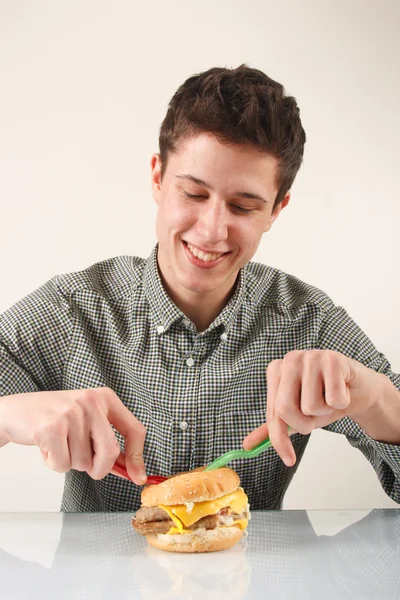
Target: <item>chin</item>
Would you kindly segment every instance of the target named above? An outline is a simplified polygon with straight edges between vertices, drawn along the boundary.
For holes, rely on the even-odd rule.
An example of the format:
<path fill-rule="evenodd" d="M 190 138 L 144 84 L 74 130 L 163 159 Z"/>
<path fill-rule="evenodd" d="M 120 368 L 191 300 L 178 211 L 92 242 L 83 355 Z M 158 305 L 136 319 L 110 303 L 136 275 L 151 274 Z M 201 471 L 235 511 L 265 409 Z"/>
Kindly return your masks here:
<path fill-rule="evenodd" d="M 197 278 L 191 278 L 190 280 L 182 281 L 182 286 L 187 290 L 193 293 L 200 294 L 208 294 L 213 292 L 219 287 L 218 283 L 209 281 L 202 281 Z"/>

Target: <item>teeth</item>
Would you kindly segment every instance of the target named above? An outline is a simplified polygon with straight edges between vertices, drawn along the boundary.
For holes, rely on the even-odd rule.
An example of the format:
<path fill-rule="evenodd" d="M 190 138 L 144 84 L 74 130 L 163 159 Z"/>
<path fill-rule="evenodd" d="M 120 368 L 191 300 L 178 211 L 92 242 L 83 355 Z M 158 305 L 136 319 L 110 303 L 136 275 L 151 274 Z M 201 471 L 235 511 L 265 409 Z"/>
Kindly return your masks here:
<path fill-rule="evenodd" d="M 205 262 L 212 261 L 218 259 L 223 254 L 213 254 L 209 253 L 205 254 L 190 244 L 188 244 L 188 247 L 192 254 L 196 257 Z"/>

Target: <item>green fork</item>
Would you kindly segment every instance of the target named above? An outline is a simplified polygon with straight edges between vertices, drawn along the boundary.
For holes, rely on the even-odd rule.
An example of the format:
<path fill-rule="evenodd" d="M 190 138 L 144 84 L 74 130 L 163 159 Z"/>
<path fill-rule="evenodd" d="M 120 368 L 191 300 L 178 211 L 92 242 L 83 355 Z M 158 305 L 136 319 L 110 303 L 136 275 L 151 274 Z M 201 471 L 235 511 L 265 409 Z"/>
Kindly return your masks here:
<path fill-rule="evenodd" d="M 208 471 L 223 467 L 235 459 L 240 458 L 253 458 L 257 456 L 271 446 L 271 442 L 269 438 L 267 438 L 252 449 L 247 451 L 243 450 L 236 450 L 230 451 L 222 455 L 215 460 L 205 468 L 205 471 Z"/>

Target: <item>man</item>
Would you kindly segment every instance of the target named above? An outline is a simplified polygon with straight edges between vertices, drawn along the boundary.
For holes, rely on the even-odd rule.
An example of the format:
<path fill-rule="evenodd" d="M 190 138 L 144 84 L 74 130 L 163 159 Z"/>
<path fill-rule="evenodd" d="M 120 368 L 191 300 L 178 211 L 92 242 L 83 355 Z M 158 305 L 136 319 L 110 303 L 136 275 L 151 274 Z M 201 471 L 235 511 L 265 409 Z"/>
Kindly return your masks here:
<path fill-rule="evenodd" d="M 37 444 L 48 467 L 66 473 L 62 511 L 131 510 L 139 506 L 141 488 L 147 473 L 168 475 L 208 463 L 219 455 L 242 444 L 248 449 L 269 435 L 274 447 L 254 460 L 235 463 L 253 509 L 279 508 L 313 429 L 321 426 L 345 435 L 373 463 L 385 492 L 400 503 L 400 378 L 353 321 L 322 292 L 270 267 L 250 262 L 261 239 L 290 200 L 290 189 L 302 161 L 305 136 L 294 97 L 286 97 L 282 86 L 257 70 L 242 66 L 234 70 L 215 68 L 187 80 L 172 98 L 160 132 L 160 151 L 151 160 L 153 196 L 158 206 L 157 227 L 158 244 L 148 260 L 125 256 L 99 263 L 81 272 L 56 277 L 6 312 L 1 319 L 0 443 Z M 110 473 L 122 447 L 128 470 L 137 486 Z"/>

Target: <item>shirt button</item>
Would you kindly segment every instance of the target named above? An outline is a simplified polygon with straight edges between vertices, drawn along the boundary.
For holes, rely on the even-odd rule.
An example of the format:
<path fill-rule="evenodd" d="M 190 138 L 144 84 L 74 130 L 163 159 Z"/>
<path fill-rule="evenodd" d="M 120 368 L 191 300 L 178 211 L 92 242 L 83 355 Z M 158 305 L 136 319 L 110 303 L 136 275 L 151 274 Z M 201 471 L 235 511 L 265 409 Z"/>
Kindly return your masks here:
<path fill-rule="evenodd" d="M 222 341 L 226 341 L 228 336 L 227 337 L 227 332 L 226 334 L 225 332 L 221 334 L 220 338 Z"/>
<path fill-rule="evenodd" d="M 179 426 L 182 431 L 186 431 L 188 429 L 188 425 L 189 426 L 187 421 L 182 421 L 179 425 Z"/>
<path fill-rule="evenodd" d="M 194 364 L 194 360 L 191 356 L 190 358 L 188 358 L 186 362 L 187 366 L 192 367 Z"/>
<path fill-rule="evenodd" d="M 164 326 L 161 325 L 157 327 L 157 332 L 160 336 L 163 332 L 164 334 Z"/>
<path fill-rule="evenodd" d="M 183 322 L 183 324 L 186 328 L 190 327 L 190 321 L 187 319 L 185 319 L 181 322 Z"/>

